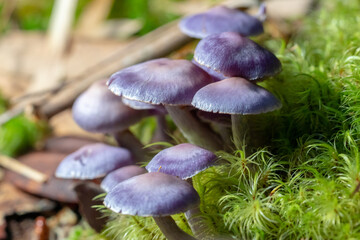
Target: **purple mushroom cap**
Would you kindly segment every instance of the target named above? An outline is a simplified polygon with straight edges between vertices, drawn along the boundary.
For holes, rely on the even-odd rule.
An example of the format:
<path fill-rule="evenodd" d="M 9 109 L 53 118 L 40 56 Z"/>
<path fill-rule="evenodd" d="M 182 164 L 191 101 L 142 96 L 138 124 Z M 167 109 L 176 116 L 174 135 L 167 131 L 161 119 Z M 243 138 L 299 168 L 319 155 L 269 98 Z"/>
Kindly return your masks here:
<path fill-rule="evenodd" d="M 179 26 L 182 32 L 191 37 L 201 39 L 213 34 L 225 32 L 236 32 L 244 36 L 253 36 L 258 35 L 264 32 L 262 22 L 255 17 L 251 16 L 244 12 L 228 8 L 224 6 L 217 6 L 203 13 L 193 15 L 183 18 L 179 24 Z"/>
<path fill-rule="evenodd" d="M 108 82 L 109 89 L 115 94 L 130 99 L 143 102 L 155 104 L 184 105 L 190 105 L 193 96 L 199 89 L 208 84 L 213 82 L 210 76 L 200 68 L 189 61 L 185 60 L 172 60 L 164 58 L 161 58 L 134 65 L 118 72 L 112 75 Z"/>
<path fill-rule="evenodd" d="M 229 78 L 206 86 L 198 91 L 195 95 L 193 99 L 192 105 L 201 110 L 211 112 L 233 114 L 240 114 L 244 115 L 249 114 L 257 114 L 264 113 L 275 110 L 281 107 L 281 103 L 275 96 L 265 89 L 243 78 Z"/>
<path fill-rule="evenodd" d="M 195 50 L 194 59 L 197 63 L 197 65 L 206 71 L 216 80 L 221 80 L 225 78 L 236 77 L 241 77 L 250 80 L 259 80 L 276 74 L 281 71 L 281 64 L 274 54 L 251 40 L 237 33 L 231 32 L 225 32 L 220 34 L 214 34 L 205 38 L 200 41 Z"/>
<path fill-rule="evenodd" d="M 104 202 L 104 205 L 115 212 L 129 215 L 148 216 L 167 216 L 183 212 L 195 207 L 199 204 L 199 196 L 193 187 L 188 183 L 176 177 L 162 173 L 156 172 L 139 175 L 131 178 L 120 183 L 106 195 Z"/>
<path fill-rule="evenodd" d="M 149 163 L 145 168 L 150 172 L 162 172 L 171 175 L 179 177 L 182 179 L 190 178 L 209 167 L 213 166 L 216 158 L 216 155 L 209 151 L 192 144 L 184 143 L 163 150 L 156 155 Z"/>
<path fill-rule="evenodd" d="M 107 89 L 106 80 L 102 80 L 95 83 L 87 90 L 78 97 L 74 103 L 72 110 L 73 117 L 76 123 L 85 130 L 92 132 L 111 133 L 124 130 L 137 122 L 143 118 L 149 116 L 150 112 L 145 110 L 139 111 L 131 108 L 122 103 L 122 99 L 120 97 L 113 94 Z"/>
<path fill-rule="evenodd" d="M 129 165 L 131 166 L 126 166 L 118 169 L 111 172 L 105 177 L 101 183 L 101 188 L 105 190 L 107 192 L 114 188 L 117 184 L 132 177 L 142 174 L 146 173 L 147 172 L 145 169 L 135 165 Z"/>
<path fill-rule="evenodd" d="M 134 164 L 131 154 L 128 150 L 123 148 L 110 146 L 100 143 L 88 145 L 81 148 L 75 152 L 67 156 L 59 165 L 55 173 L 55 177 L 70 179 L 94 179 L 99 178 L 104 176 L 110 172 L 121 167 Z"/>
<path fill-rule="evenodd" d="M 149 110 L 149 111 L 159 115 L 165 115 L 167 112 L 163 105 L 155 105 L 147 103 L 134 100 L 131 100 L 123 97 L 122 99 L 123 103 L 133 109 L 140 110 Z"/>

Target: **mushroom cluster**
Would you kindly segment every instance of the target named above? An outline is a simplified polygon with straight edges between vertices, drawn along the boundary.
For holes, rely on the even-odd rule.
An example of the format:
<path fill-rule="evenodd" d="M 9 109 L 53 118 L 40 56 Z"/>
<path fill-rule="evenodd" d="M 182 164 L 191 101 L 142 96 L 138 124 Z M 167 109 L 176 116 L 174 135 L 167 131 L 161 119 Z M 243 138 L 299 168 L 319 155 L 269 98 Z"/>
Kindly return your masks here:
<path fill-rule="evenodd" d="M 182 31 L 192 37 L 201 38 L 195 50 L 193 61 L 173 60 L 166 58 L 155 59 L 134 65 L 114 73 L 107 82 L 102 80 L 94 84 L 75 101 L 73 108 L 73 117 L 78 124 L 86 130 L 114 135 L 120 146 L 116 147 L 100 144 L 95 144 L 82 148 L 70 155 L 60 164 L 56 173 L 59 178 L 75 178 L 84 180 L 95 179 L 101 180 L 101 187 L 107 194 L 104 201 L 106 207 L 117 213 L 140 216 L 152 216 L 167 239 L 195 239 L 178 227 L 170 216 L 184 211 L 194 235 L 197 239 L 225 239 L 210 231 L 201 221 L 199 204 L 200 200 L 190 178 L 215 164 L 216 156 L 213 152 L 220 150 L 243 149 L 248 146 L 249 131 L 246 116 L 273 111 L 281 107 L 281 102 L 271 93 L 256 83 L 274 75 L 281 71 L 281 64 L 274 54 L 246 37 L 261 34 L 263 30 L 262 22 L 265 18 L 265 7 L 261 7 L 258 16 L 251 16 L 243 12 L 220 6 L 203 13 L 184 18 L 179 26 Z M 180 144 L 161 151 L 147 164 L 146 169 L 139 167 L 137 163 L 146 161 L 146 153 L 141 144 L 127 128 L 143 118 L 152 115 L 160 116 L 158 123 L 165 122 L 163 117 L 167 113 L 189 143 Z M 230 126 L 232 133 L 232 141 L 229 137 Z M 234 147 L 228 147 L 233 142 Z"/>

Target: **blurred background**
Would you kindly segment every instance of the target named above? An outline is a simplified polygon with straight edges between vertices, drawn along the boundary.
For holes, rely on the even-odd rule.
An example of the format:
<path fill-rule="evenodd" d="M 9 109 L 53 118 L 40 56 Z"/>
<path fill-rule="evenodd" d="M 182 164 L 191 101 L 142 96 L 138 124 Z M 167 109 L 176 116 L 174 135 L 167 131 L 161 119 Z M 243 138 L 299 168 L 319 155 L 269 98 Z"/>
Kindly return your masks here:
<path fill-rule="evenodd" d="M 178 30 L 176 21 L 183 16 L 205 10 L 217 4 L 224 4 L 247 11 L 255 15 L 262 1 L 252 0 L 86 0 L 0 0 L 0 149 L 1 157 L 17 157 L 32 149 L 40 150 L 45 146 L 48 139 L 55 137 L 74 136 L 103 141 L 105 136 L 89 134 L 79 128 L 72 120 L 70 107 L 75 98 L 93 82 L 110 75 L 121 68 L 156 57 L 169 56 L 173 58 L 189 58 L 196 43 L 192 42 Z M 77 231 L 73 228 L 78 222 L 78 215 L 71 208 L 57 205 L 47 199 L 42 199 L 19 191 L 10 182 L 2 181 L 0 185 L 0 239 L 47 239 L 40 236 L 42 222 L 36 217 L 50 211 L 51 229 L 56 229 L 58 239 L 64 239 Z M 256 39 L 260 42 L 270 38 L 279 39 L 285 43 L 291 38 L 301 24 L 303 17 L 316 7 L 316 2 L 309 0 L 266 0 L 268 18 L 265 24 L 265 33 Z M 135 130 L 145 144 L 151 137 L 148 128 L 137 126 Z M 4 171 L 0 169 L 0 177 L 4 175 Z"/>

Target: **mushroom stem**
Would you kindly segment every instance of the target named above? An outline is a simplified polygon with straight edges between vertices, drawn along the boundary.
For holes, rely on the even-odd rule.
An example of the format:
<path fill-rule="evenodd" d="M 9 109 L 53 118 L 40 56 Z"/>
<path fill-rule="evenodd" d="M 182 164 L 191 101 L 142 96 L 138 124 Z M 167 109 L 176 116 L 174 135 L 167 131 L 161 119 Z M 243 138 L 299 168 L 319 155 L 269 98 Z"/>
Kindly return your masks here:
<path fill-rule="evenodd" d="M 204 218 L 201 216 L 201 212 L 198 206 L 196 208 L 189 210 L 185 212 L 185 216 L 192 231 L 195 237 L 199 239 L 215 239 L 212 236 L 211 231 L 209 227 L 206 223 Z"/>
<path fill-rule="evenodd" d="M 203 124 L 190 113 L 187 109 L 174 106 L 166 105 L 165 107 L 174 122 L 179 128 L 182 133 L 187 140 L 191 143 L 212 151 L 216 151 L 222 149 L 222 146 L 218 136 Z"/>
<path fill-rule="evenodd" d="M 206 223 L 204 218 L 201 215 L 202 213 L 200 209 L 199 204 L 198 206 L 185 212 L 185 216 L 192 231 L 195 237 L 199 239 L 209 239 L 207 240 L 213 239 L 210 228 Z M 191 177 L 186 180 L 189 184 L 193 185 L 193 182 Z"/>
<path fill-rule="evenodd" d="M 165 236 L 168 240 L 195 240 L 197 239 L 189 235 L 179 228 L 175 222 L 172 217 L 168 216 L 163 216 L 165 217 L 153 217 L 153 218 L 160 229 Z"/>
<path fill-rule="evenodd" d="M 130 130 L 123 130 L 125 131 L 118 132 L 114 134 L 114 137 L 118 144 L 118 145 L 128 149 L 133 155 L 135 158 L 137 162 L 142 162 L 145 160 L 146 156 L 146 150 L 145 150 L 143 145 L 137 138 Z"/>
<path fill-rule="evenodd" d="M 219 134 L 225 146 L 224 147 L 225 150 L 231 150 L 232 148 L 232 143 L 231 141 L 232 135 L 230 127 L 222 125 L 223 124 L 213 123 L 212 126 L 215 131 Z"/>
<path fill-rule="evenodd" d="M 248 124 L 247 117 L 246 115 L 234 114 L 232 116 L 231 114 L 232 126 L 233 138 L 236 149 L 241 149 L 246 150 L 246 142 L 247 144 L 249 139 L 248 132 Z"/>
<path fill-rule="evenodd" d="M 156 129 L 154 135 L 152 139 L 152 142 L 169 142 L 171 139 L 168 134 L 168 130 L 165 116 L 163 115 L 158 115 L 157 117 L 156 115 L 156 120 L 157 124 Z"/>

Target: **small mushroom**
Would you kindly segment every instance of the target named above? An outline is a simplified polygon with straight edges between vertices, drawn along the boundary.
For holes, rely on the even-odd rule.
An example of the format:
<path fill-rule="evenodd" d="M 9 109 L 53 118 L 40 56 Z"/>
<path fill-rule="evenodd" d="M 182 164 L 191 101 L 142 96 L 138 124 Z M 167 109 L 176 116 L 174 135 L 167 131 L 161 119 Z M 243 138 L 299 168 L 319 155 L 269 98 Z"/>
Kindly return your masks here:
<path fill-rule="evenodd" d="M 59 165 L 56 171 L 55 175 L 60 178 L 75 179 L 86 180 L 97 179 L 103 177 L 110 172 L 121 167 L 134 164 L 131 154 L 128 150 L 123 148 L 110 146 L 102 143 L 98 143 L 85 146 L 81 148 L 75 152 L 67 156 Z"/>
<path fill-rule="evenodd" d="M 109 89 L 115 94 L 129 99 L 157 105 L 163 104 L 173 120 L 187 139 L 191 142 L 208 149 L 221 149 L 221 144 L 217 136 L 188 111 L 184 106 L 190 105 L 192 99 L 194 95 L 199 89 L 208 84 L 213 82 L 208 74 L 189 61 L 185 60 L 172 60 L 163 58 L 149 61 L 132 66 L 122 70 L 112 75 L 108 82 Z"/>
<path fill-rule="evenodd" d="M 142 174 L 146 173 L 147 172 L 145 169 L 135 165 L 130 165 L 118 169 L 111 172 L 102 180 L 101 184 L 101 188 L 105 190 L 107 192 L 111 191 L 117 184 L 132 177 Z"/>
<path fill-rule="evenodd" d="M 209 151 L 192 144 L 187 143 L 183 143 L 163 150 L 156 155 L 154 157 L 145 168 L 150 172 L 162 172 L 170 175 L 177 176 L 184 180 L 192 177 L 198 173 L 215 164 L 216 155 Z"/>
<path fill-rule="evenodd" d="M 201 110 L 210 112 L 219 113 L 232 114 L 232 126 L 235 144 L 236 148 L 245 147 L 247 127 L 246 115 L 259 114 L 273 111 L 280 108 L 282 104 L 275 96 L 265 89 L 243 78 L 236 78 L 234 77 L 217 82 L 206 86 L 198 91 L 193 98 L 192 105 Z"/>
<path fill-rule="evenodd" d="M 161 151 L 150 161 L 146 168 L 150 172 L 160 172 L 175 176 L 188 181 L 189 185 L 193 183 L 191 178 L 200 172 L 214 165 L 216 159 L 216 155 L 207 150 L 191 144 L 186 143 L 174 146 Z M 218 235 L 213 233 L 209 230 L 208 225 L 204 223 L 204 219 L 200 215 L 201 211 L 198 206 L 187 211 L 185 215 L 194 234 L 199 239 L 217 239 Z"/>
<path fill-rule="evenodd" d="M 106 80 L 101 80 L 91 85 L 87 90 L 78 97 L 74 103 L 72 110 L 74 121 L 82 128 L 90 132 L 113 134 L 119 145 L 128 148 L 133 154 L 138 161 L 142 161 L 145 155 L 142 144 L 139 141 L 128 129 L 132 125 L 136 123 L 145 117 L 149 116 L 153 113 L 148 110 L 136 110 L 124 105 L 121 98 L 113 94 L 107 89 Z"/>
<path fill-rule="evenodd" d="M 212 8 L 205 12 L 193 15 L 186 17 L 180 21 L 179 26 L 182 32 L 191 37 L 201 39 L 213 34 L 225 32 L 235 32 L 240 34 L 244 36 L 253 36 L 258 35 L 264 32 L 262 23 L 259 19 L 244 12 L 233 9 L 223 6 L 217 6 Z"/>
<path fill-rule="evenodd" d="M 152 173 L 147 173 L 133 177 L 120 183 L 106 195 L 104 202 L 104 205 L 113 211 L 119 213 L 136 216 L 152 216 L 167 239 L 172 240 L 193 240 L 196 239 L 187 234 L 178 227 L 175 222 L 170 216 L 171 215 L 184 212 L 198 205 L 200 200 L 198 195 L 194 188 L 188 183 L 176 177 L 162 173 L 156 172 Z"/>
<path fill-rule="evenodd" d="M 212 76 L 214 80 L 220 80 L 232 77 L 240 77 L 249 80 L 260 80 L 274 75 L 281 71 L 281 64 L 274 54 L 251 40 L 237 33 L 231 32 L 225 32 L 223 33 L 210 35 L 200 41 L 195 50 L 193 62 L 206 71 Z"/>

